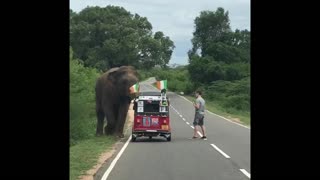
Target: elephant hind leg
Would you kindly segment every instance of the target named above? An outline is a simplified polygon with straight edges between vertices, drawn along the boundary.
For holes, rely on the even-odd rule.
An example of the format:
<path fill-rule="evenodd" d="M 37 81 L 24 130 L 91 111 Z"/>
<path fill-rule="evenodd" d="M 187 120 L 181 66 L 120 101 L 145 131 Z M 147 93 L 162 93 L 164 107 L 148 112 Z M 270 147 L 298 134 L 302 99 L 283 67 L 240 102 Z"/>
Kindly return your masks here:
<path fill-rule="evenodd" d="M 105 115 L 103 111 L 98 110 L 97 113 L 97 125 L 96 132 L 96 136 L 100 136 L 103 135 L 103 131 L 104 121 Z"/>
<path fill-rule="evenodd" d="M 105 125 L 105 129 L 103 130 L 105 130 L 105 134 L 108 135 L 113 135 L 115 130 L 113 129 L 115 129 L 114 125 L 109 124 L 108 123 L 106 127 Z"/>

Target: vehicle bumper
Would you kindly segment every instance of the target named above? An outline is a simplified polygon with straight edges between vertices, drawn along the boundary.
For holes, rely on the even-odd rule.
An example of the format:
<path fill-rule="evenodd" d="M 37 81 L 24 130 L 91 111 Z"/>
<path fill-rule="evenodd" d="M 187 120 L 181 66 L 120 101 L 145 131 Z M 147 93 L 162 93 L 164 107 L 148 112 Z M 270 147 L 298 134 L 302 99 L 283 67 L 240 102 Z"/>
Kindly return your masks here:
<path fill-rule="evenodd" d="M 161 130 L 156 130 L 152 131 L 148 130 L 139 130 L 137 131 L 133 131 L 132 133 L 133 137 L 149 136 L 162 136 L 167 138 L 171 136 L 171 132 L 166 130 L 167 131 Z"/>

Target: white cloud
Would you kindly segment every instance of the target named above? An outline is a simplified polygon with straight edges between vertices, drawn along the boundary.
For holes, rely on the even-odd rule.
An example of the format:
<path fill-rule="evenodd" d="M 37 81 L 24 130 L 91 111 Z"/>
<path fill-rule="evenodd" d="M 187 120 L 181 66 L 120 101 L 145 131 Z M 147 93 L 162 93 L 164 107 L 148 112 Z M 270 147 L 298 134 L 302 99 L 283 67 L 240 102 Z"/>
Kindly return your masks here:
<path fill-rule="evenodd" d="M 187 58 L 188 60 L 187 52 L 191 47 L 192 32 L 194 31 L 194 19 L 204 10 L 208 10 L 215 11 L 218 7 L 222 7 L 229 12 L 230 23 L 233 30 L 238 29 L 246 29 L 250 30 L 250 0 L 197 0 L 199 1 L 191 0 L 70 0 L 70 8 L 77 12 L 88 6 L 99 6 L 104 7 L 108 5 L 121 6 L 133 14 L 136 13 L 143 17 L 147 17 L 153 27 L 153 32 L 161 31 L 172 40 L 175 42 L 176 47 L 170 63 L 176 63 L 187 64 Z"/>

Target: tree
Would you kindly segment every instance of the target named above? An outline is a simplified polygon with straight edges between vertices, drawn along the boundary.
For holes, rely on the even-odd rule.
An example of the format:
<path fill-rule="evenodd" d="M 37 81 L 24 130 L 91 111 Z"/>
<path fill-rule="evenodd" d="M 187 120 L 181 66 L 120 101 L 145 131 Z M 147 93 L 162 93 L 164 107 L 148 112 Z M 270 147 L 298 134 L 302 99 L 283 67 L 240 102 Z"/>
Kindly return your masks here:
<path fill-rule="evenodd" d="M 226 13 L 223 8 L 219 7 L 215 12 L 211 11 L 203 11 L 201 12 L 199 17 L 196 17 L 195 22 L 195 27 L 196 25 L 195 31 L 193 34 L 194 36 L 192 41 L 193 45 L 193 49 L 194 53 L 196 50 L 201 49 L 202 56 L 206 56 L 206 50 L 209 44 L 216 42 L 221 42 L 221 40 L 231 32 L 230 24 L 229 20 L 228 11 Z"/>
<path fill-rule="evenodd" d="M 70 9 L 69 12 L 70 20 L 76 15 L 76 11 L 75 13 L 74 11 Z"/>
<path fill-rule="evenodd" d="M 101 70 L 105 70 L 107 68 L 124 65 L 132 65 L 136 67 L 141 67 L 145 65 L 152 67 L 156 64 L 163 66 L 168 63 L 171 57 L 172 51 L 174 47 L 173 42 L 167 37 L 162 36 L 160 39 L 155 39 L 152 34 L 152 26 L 146 17 L 142 17 L 137 14 L 132 14 L 121 7 L 115 6 L 107 6 L 103 8 L 99 7 L 87 7 L 79 13 L 74 14 L 70 10 L 70 43 L 74 50 L 75 57 L 83 60 L 85 66 L 94 67 Z"/>
<path fill-rule="evenodd" d="M 164 36 L 163 32 L 159 31 L 154 34 L 154 39 L 157 40 L 158 45 L 159 43 L 158 47 L 153 50 L 154 54 L 155 54 L 154 58 L 157 66 L 158 65 L 159 65 L 163 67 L 168 64 L 172 54 L 175 47 L 173 42 L 168 36 Z"/>
<path fill-rule="evenodd" d="M 210 11 L 204 11 L 200 13 L 200 16 L 195 19 L 195 27 L 194 36 L 192 40 L 193 47 L 188 51 L 189 63 L 188 67 L 191 83 L 195 84 L 198 87 L 203 87 L 207 98 L 213 100 L 228 110 L 232 109 L 244 111 L 250 111 L 250 32 L 247 30 L 240 30 L 236 29 L 234 32 L 230 29 L 228 13 L 221 8 L 218 8 L 216 12 Z"/>
<path fill-rule="evenodd" d="M 195 29 L 194 36 L 192 40 L 193 47 L 188 51 L 189 61 L 190 62 L 189 69 L 191 79 L 195 82 L 205 83 L 209 83 L 213 81 L 224 80 L 229 81 L 240 80 L 241 78 L 248 77 L 250 58 L 250 32 L 246 30 L 241 31 L 237 29 L 235 32 L 231 31 L 228 14 L 228 10 L 226 13 L 223 8 L 217 8 L 216 12 L 210 11 L 204 11 L 200 13 L 200 16 L 195 18 Z"/>

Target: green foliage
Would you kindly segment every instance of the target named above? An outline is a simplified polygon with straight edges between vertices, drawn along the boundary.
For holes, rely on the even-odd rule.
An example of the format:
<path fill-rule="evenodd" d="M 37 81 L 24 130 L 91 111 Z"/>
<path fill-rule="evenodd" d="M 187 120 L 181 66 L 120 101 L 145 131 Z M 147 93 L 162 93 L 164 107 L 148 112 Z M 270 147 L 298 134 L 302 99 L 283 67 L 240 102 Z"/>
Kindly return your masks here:
<path fill-rule="evenodd" d="M 228 11 L 226 13 L 223 8 L 219 7 L 216 12 L 210 11 L 203 11 L 201 12 L 199 17 L 196 17 L 195 21 L 194 21 L 196 26 L 195 27 L 194 37 L 192 41 L 194 48 L 193 46 L 194 53 L 199 47 L 201 50 L 202 56 L 206 56 L 207 54 L 206 50 L 208 46 L 210 46 L 211 43 L 220 42 L 226 37 L 231 30 L 230 25 Z"/>
<path fill-rule="evenodd" d="M 195 29 L 194 36 L 192 40 L 193 45 L 192 49 L 188 52 L 190 65 L 188 67 L 190 79 L 196 87 L 203 87 L 206 98 L 213 101 L 218 102 L 221 106 L 229 111 L 250 111 L 250 39 L 250 32 L 247 30 L 238 30 L 232 31 L 229 25 L 230 24 L 228 14 L 223 8 L 218 8 L 217 11 L 205 11 L 201 12 L 200 16 L 195 19 Z"/>
<path fill-rule="evenodd" d="M 192 93 L 194 90 L 194 84 L 190 82 L 189 72 L 188 71 L 186 67 L 179 67 L 181 68 L 173 69 L 169 69 L 165 70 L 162 68 L 154 68 L 148 71 L 144 71 L 140 70 L 139 72 L 142 78 L 143 77 L 155 77 L 157 81 L 158 80 L 162 80 L 167 79 L 168 81 L 168 89 L 171 91 L 181 92 L 188 93 Z"/>
<path fill-rule="evenodd" d="M 243 78 L 243 79 L 236 81 L 217 81 L 213 83 L 205 88 L 205 94 L 207 99 L 218 102 L 225 108 L 228 109 L 232 109 L 246 111 L 246 112 L 250 111 L 250 79 L 248 78 Z"/>
<path fill-rule="evenodd" d="M 99 75 L 96 69 L 84 67 L 82 63 L 77 60 L 73 58 L 73 53 L 70 47 L 70 137 L 71 145 L 75 144 L 79 140 L 88 138 L 94 135 L 96 121 L 95 118 L 95 97 L 94 99 L 95 94 L 94 90 L 96 79 Z"/>
<path fill-rule="evenodd" d="M 143 81 L 149 78 L 154 76 L 154 75 L 153 71 L 143 70 L 144 69 L 139 69 L 138 71 L 137 69 L 139 81 Z"/>
<path fill-rule="evenodd" d="M 110 6 L 103 7 L 88 7 L 84 9 L 79 13 L 70 12 L 70 41 L 75 53 L 75 57 L 83 60 L 86 67 L 93 67 L 103 71 L 107 68 L 124 65 L 131 65 L 141 69 L 143 68 L 148 69 L 158 65 L 165 67 L 168 63 L 171 57 L 174 47 L 174 43 L 160 31 L 152 35 L 152 26 L 146 17 L 141 17 L 137 14 L 132 14 L 120 6 Z"/>
<path fill-rule="evenodd" d="M 189 70 L 192 82 L 198 82 L 207 84 L 213 81 L 221 80 L 230 81 L 239 80 L 249 76 L 250 60 L 250 32 L 246 30 L 241 31 L 237 29 L 235 32 L 232 32 L 229 25 L 229 21 L 228 12 L 224 12 L 224 8 L 218 8 L 216 12 L 207 11 L 201 12 L 200 17 L 195 18 L 196 29 L 192 40 L 193 44 L 193 48 L 188 52 L 190 65 L 189 66 Z M 201 55 L 198 55 L 197 51 L 201 51 Z"/>

